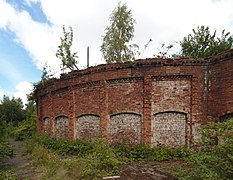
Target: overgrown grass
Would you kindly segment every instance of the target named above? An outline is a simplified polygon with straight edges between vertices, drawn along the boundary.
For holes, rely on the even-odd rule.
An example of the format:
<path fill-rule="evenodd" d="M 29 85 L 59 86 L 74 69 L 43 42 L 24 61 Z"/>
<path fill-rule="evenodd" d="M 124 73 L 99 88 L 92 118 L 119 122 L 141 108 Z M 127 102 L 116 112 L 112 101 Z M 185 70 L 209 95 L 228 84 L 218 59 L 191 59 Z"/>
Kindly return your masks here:
<path fill-rule="evenodd" d="M 33 164 L 41 169 L 43 173 L 42 178 L 49 179 L 99 179 L 104 176 L 117 175 L 120 173 L 119 167 L 123 164 L 129 163 L 133 161 L 148 160 L 153 160 L 160 161 L 174 159 L 182 159 L 189 156 L 189 148 L 177 148 L 179 149 L 161 147 L 151 148 L 144 144 L 140 144 L 130 147 L 124 144 L 119 144 L 109 145 L 104 142 L 104 139 L 100 139 L 96 142 L 85 140 L 79 140 L 71 141 L 67 139 L 58 139 L 43 135 L 36 134 L 33 138 L 25 141 L 24 150 L 25 153 L 31 153 L 33 158 Z"/>
<path fill-rule="evenodd" d="M 53 150 L 58 151 L 59 154 L 63 155 L 67 155 L 82 156 L 89 153 L 89 152 L 93 150 L 95 144 L 90 141 L 84 140 L 78 140 L 72 141 L 68 139 L 58 139 L 44 135 L 38 135 L 38 134 L 34 137 L 34 141 L 39 144 L 43 145 L 45 148 Z"/>
<path fill-rule="evenodd" d="M 122 164 L 116 156 L 111 148 L 102 141 L 101 140 L 95 143 L 83 140 L 81 141 L 58 140 L 51 138 L 43 136 L 38 136 L 33 140 L 27 140 L 24 147 L 24 151 L 28 153 L 32 153 L 33 161 L 33 165 L 39 167 L 43 172 L 42 178 L 49 179 L 98 179 L 102 176 L 119 174 L 118 166 Z M 64 153 L 68 153 L 66 155 L 64 158 Z M 73 146 L 78 147 L 73 149 Z M 57 141 L 58 145 L 55 145 Z"/>
<path fill-rule="evenodd" d="M 174 160 L 178 160 L 186 158 L 190 155 L 190 150 L 189 148 L 184 146 L 184 147 L 175 148 L 171 147 L 159 146 L 152 148 L 145 144 L 138 144 L 130 148 L 126 145 L 122 144 L 116 144 L 112 146 L 114 151 L 118 156 L 118 157 L 122 157 L 127 159 L 127 161 L 136 161 L 145 160 L 161 161 Z"/>
<path fill-rule="evenodd" d="M 17 180 L 17 176 L 15 174 L 13 170 L 6 170 L 4 171 L 0 170 L 0 180 Z"/>
<path fill-rule="evenodd" d="M 180 179 L 212 179 L 216 180 L 221 179 L 233 179 L 233 119 L 229 120 L 224 122 L 214 123 L 210 123 L 206 125 L 201 128 L 200 133 L 202 137 L 199 142 L 195 144 L 193 152 L 191 153 L 189 157 L 185 159 L 186 165 L 188 166 L 179 168 L 175 173 Z"/>
<path fill-rule="evenodd" d="M 92 142 L 87 140 L 79 140 L 71 141 L 67 139 L 58 139 L 44 135 L 35 134 L 32 138 L 26 139 L 23 152 L 32 154 L 33 160 L 33 165 L 41 169 L 42 175 L 41 179 L 101 179 L 103 176 L 116 175 L 120 173 L 119 166 L 135 161 L 139 161 L 143 160 L 148 161 L 157 161 L 182 160 L 183 166 L 179 167 L 174 173 L 179 179 L 231 179 L 233 175 L 233 119 L 232 119 L 222 123 L 210 123 L 202 127 L 200 132 L 202 136 L 199 143 L 194 146 L 191 151 L 188 147 L 175 148 L 159 146 L 151 148 L 144 144 L 140 144 L 130 147 L 125 144 L 116 143 L 111 145 L 105 144 L 103 138 L 96 142 Z M 218 140 L 219 144 L 215 144 Z"/>

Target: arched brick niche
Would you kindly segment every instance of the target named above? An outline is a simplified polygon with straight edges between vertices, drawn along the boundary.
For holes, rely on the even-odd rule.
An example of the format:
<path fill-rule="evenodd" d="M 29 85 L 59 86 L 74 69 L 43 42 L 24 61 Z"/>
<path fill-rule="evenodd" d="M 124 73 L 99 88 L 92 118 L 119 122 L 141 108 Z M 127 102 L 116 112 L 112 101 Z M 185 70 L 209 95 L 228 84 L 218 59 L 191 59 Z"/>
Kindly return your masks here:
<path fill-rule="evenodd" d="M 187 144 L 186 134 L 187 130 L 187 114 L 180 112 L 159 112 L 161 113 L 154 114 L 152 124 L 152 131 L 153 135 L 152 142 L 152 146 L 163 145 L 167 146 L 169 145 L 177 147 L 178 146 L 183 146 Z"/>
<path fill-rule="evenodd" d="M 217 121 L 222 117 L 233 112 L 233 49 L 213 57 L 202 59 L 195 59 L 187 58 L 172 60 L 174 59 L 160 59 L 156 58 L 144 59 L 118 64 L 110 64 L 100 65 L 82 70 L 73 71 L 67 74 L 62 74 L 59 79 L 53 79 L 38 85 L 34 93 L 37 105 L 37 130 L 42 132 L 49 129 L 50 133 L 58 137 L 68 137 L 73 139 L 84 138 L 95 139 L 100 136 L 105 138 L 112 142 L 128 139 L 130 143 L 144 142 L 153 146 L 160 144 L 175 146 L 186 145 L 191 145 L 198 136 L 197 131 L 199 125 L 211 121 Z M 42 118 L 49 117 L 49 123 Z M 67 115 L 58 117 L 59 113 Z M 170 136 L 166 138 L 166 130 Z M 160 129 L 163 125 L 164 130 Z M 165 121 L 169 123 L 164 125 Z"/>
<path fill-rule="evenodd" d="M 111 142 L 116 142 L 134 144 L 139 143 L 141 142 L 142 130 L 142 119 L 141 115 L 134 113 L 123 112 L 118 114 L 112 115 L 110 117 L 109 133 L 111 136 Z"/>
<path fill-rule="evenodd" d="M 75 133 L 76 131 L 76 139 L 97 139 L 99 137 L 100 133 L 99 134 L 100 128 L 100 117 L 98 115 L 88 114 L 84 114 L 86 115 L 82 115 L 78 117 L 77 117 Z"/>
<path fill-rule="evenodd" d="M 43 124 L 43 128 L 45 133 L 48 134 L 50 133 L 51 126 L 50 123 L 50 118 L 48 117 L 44 117 L 43 121 L 44 119 Z"/>
<path fill-rule="evenodd" d="M 56 130 L 55 128 L 56 136 L 58 138 L 69 138 L 70 132 L 69 122 L 69 118 L 66 116 L 58 116 L 57 118 L 56 116 L 55 122 L 55 126 Z"/>

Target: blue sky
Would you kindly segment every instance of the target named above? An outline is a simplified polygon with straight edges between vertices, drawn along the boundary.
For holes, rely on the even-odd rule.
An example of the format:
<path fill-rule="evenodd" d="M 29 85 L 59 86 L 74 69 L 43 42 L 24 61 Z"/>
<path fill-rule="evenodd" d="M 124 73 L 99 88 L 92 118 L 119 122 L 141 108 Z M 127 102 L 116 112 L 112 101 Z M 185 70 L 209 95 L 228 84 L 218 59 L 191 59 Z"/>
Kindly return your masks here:
<path fill-rule="evenodd" d="M 58 77 L 60 73 L 60 62 L 55 56 L 56 51 L 59 44 L 62 33 L 62 25 L 73 27 L 74 33 L 73 51 L 78 51 L 79 60 L 79 68 L 86 68 L 86 47 L 90 46 L 90 64 L 95 65 L 105 63 L 100 52 L 100 47 L 105 28 L 109 25 L 109 17 L 112 11 L 117 5 L 119 0 L 38 0 L 0 0 L 0 100 L 4 93 L 10 96 L 21 97 L 26 103 L 26 94 L 30 92 L 31 84 L 40 80 L 42 67 L 47 63 L 51 71 Z M 150 38 L 153 40 L 148 47 L 144 54 L 138 58 L 152 57 L 156 54 L 163 43 L 167 44 L 179 41 L 199 25 L 208 25 L 214 32 L 215 28 L 219 33 L 224 29 L 229 32 L 233 33 L 233 0 L 227 0 L 146 0 L 142 1 L 128 0 L 122 0 L 123 3 L 127 3 L 128 8 L 132 10 L 133 17 L 136 21 L 134 38 L 132 43 L 139 44 L 141 52 L 144 46 Z M 175 52 L 180 51 L 178 46 L 171 50 Z"/>
<path fill-rule="evenodd" d="M 11 96 L 17 95 L 17 91 L 24 91 L 24 89 L 17 89 L 16 87 L 20 82 L 24 86 L 26 81 L 30 84 L 36 82 L 40 80 L 41 72 L 36 66 L 33 62 L 30 56 L 27 51 L 17 40 L 14 32 L 13 32 L 7 28 L 2 28 L 0 31 L 0 93 L 1 97 L 4 94 Z M 40 2 L 34 3 L 30 6 L 26 5 L 26 3 L 22 3 L 22 1 L 14 0 L 7 0 L 6 3 L 8 3 L 18 11 L 27 11 L 31 16 L 34 20 L 43 23 L 49 23 L 46 18 L 46 17 L 40 7 Z M 30 87 L 26 83 L 26 88 Z"/>

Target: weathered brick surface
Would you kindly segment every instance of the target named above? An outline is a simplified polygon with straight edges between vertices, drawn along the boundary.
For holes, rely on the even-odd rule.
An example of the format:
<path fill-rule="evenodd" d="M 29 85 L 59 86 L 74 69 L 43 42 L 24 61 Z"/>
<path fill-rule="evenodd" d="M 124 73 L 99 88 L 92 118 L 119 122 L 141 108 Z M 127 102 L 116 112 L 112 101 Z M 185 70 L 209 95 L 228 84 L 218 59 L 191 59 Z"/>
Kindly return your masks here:
<path fill-rule="evenodd" d="M 69 137 L 69 119 L 67 117 L 61 116 L 59 117 L 57 117 L 56 120 L 56 124 L 55 128 L 56 126 L 55 133 L 57 138 L 62 138 Z"/>
<path fill-rule="evenodd" d="M 162 145 L 171 146 L 177 146 L 186 145 L 186 126 L 187 118 L 186 114 L 177 112 L 166 112 L 162 113 L 159 113 L 154 115 L 153 120 L 152 133 L 153 131 L 152 146 Z"/>
<path fill-rule="evenodd" d="M 162 77 L 162 79 L 155 79 L 155 80 L 152 84 L 152 113 L 154 114 L 160 112 L 171 111 L 175 111 L 188 113 L 190 112 L 191 100 L 190 102 L 191 96 L 191 84 L 190 79 L 189 77 L 177 76 L 173 76 L 169 77 Z"/>
<path fill-rule="evenodd" d="M 43 123 L 44 129 L 44 131 L 47 135 L 50 131 L 50 126 L 51 128 L 50 124 L 50 120 L 49 117 L 45 117 L 44 120 L 44 125 Z"/>
<path fill-rule="evenodd" d="M 175 146 L 187 144 L 191 144 L 198 137 L 197 133 L 197 129 L 201 124 L 233 116 L 233 49 L 216 56 L 205 59 L 152 59 L 138 60 L 121 64 L 112 64 L 100 65 L 83 70 L 76 71 L 66 74 L 61 75 L 60 79 L 54 79 L 37 87 L 35 94 L 37 105 L 37 127 L 38 131 L 49 131 L 50 134 L 54 134 L 58 137 L 83 138 L 95 138 L 98 136 L 106 137 L 109 141 L 121 140 L 125 137 L 130 139 L 130 142 L 136 142 L 143 141 L 152 145 L 162 144 Z"/>
<path fill-rule="evenodd" d="M 84 115 L 77 118 L 75 133 L 76 131 L 76 139 L 97 139 L 99 136 L 100 120 L 99 116 L 93 115 Z"/>
<path fill-rule="evenodd" d="M 111 136 L 111 142 L 126 142 L 130 144 L 134 144 L 139 143 L 141 142 L 142 122 L 142 120 L 141 115 L 130 113 L 120 113 L 122 114 L 118 114 L 111 116 L 110 123 L 109 133 Z"/>
<path fill-rule="evenodd" d="M 87 114 L 92 114 L 100 116 L 99 115 L 99 95 L 100 91 L 99 82 L 96 82 L 92 83 L 82 84 L 79 86 L 75 86 L 75 92 L 74 97 L 75 95 L 75 100 L 74 102 L 75 108 L 74 110 L 76 114 L 75 115 L 76 117 L 79 116 Z"/>
<path fill-rule="evenodd" d="M 222 61 L 221 63 L 217 63 L 213 64 L 210 68 L 209 75 L 209 80 L 208 87 L 209 95 L 209 99 L 208 106 L 209 104 L 208 113 L 209 116 L 213 116 L 216 121 L 216 117 L 228 116 L 226 115 L 228 114 L 232 114 L 231 117 L 233 117 L 233 67 L 232 63 L 233 59 L 230 55 L 227 59 L 227 61 Z M 217 60 L 223 58 L 220 56 L 224 56 L 224 54 L 215 57 L 216 59 Z"/>
<path fill-rule="evenodd" d="M 152 122 L 152 130 L 153 134 L 152 139 L 152 145 L 160 144 L 177 146 L 186 144 L 186 138 L 190 139 L 189 127 L 187 127 L 187 122 L 190 122 L 191 98 L 191 83 L 190 76 L 170 76 L 166 77 L 158 77 L 160 78 L 155 77 L 152 86 L 152 117 L 153 115 Z M 189 114 L 188 118 L 186 114 Z"/>
<path fill-rule="evenodd" d="M 106 85 L 107 93 L 108 99 L 107 97 L 108 110 L 108 114 L 112 115 L 124 112 L 131 112 L 141 114 L 143 113 L 143 79 L 139 77 L 140 78 L 130 78 L 118 79 L 108 80 Z"/>

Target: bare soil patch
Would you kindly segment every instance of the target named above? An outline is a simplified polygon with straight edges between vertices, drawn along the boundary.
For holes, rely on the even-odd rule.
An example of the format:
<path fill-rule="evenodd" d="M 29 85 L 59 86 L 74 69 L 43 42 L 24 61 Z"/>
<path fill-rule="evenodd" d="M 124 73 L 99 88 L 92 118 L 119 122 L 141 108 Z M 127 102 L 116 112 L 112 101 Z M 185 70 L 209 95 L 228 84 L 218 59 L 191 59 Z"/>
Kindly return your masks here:
<path fill-rule="evenodd" d="M 165 162 L 153 162 L 143 161 L 141 162 L 134 162 L 128 165 L 125 165 L 121 167 L 121 170 L 122 172 L 119 179 L 124 180 L 168 180 L 173 180 L 178 179 L 171 175 L 172 168 L 179 162 L 171 162 L 173 161 Z"/>

